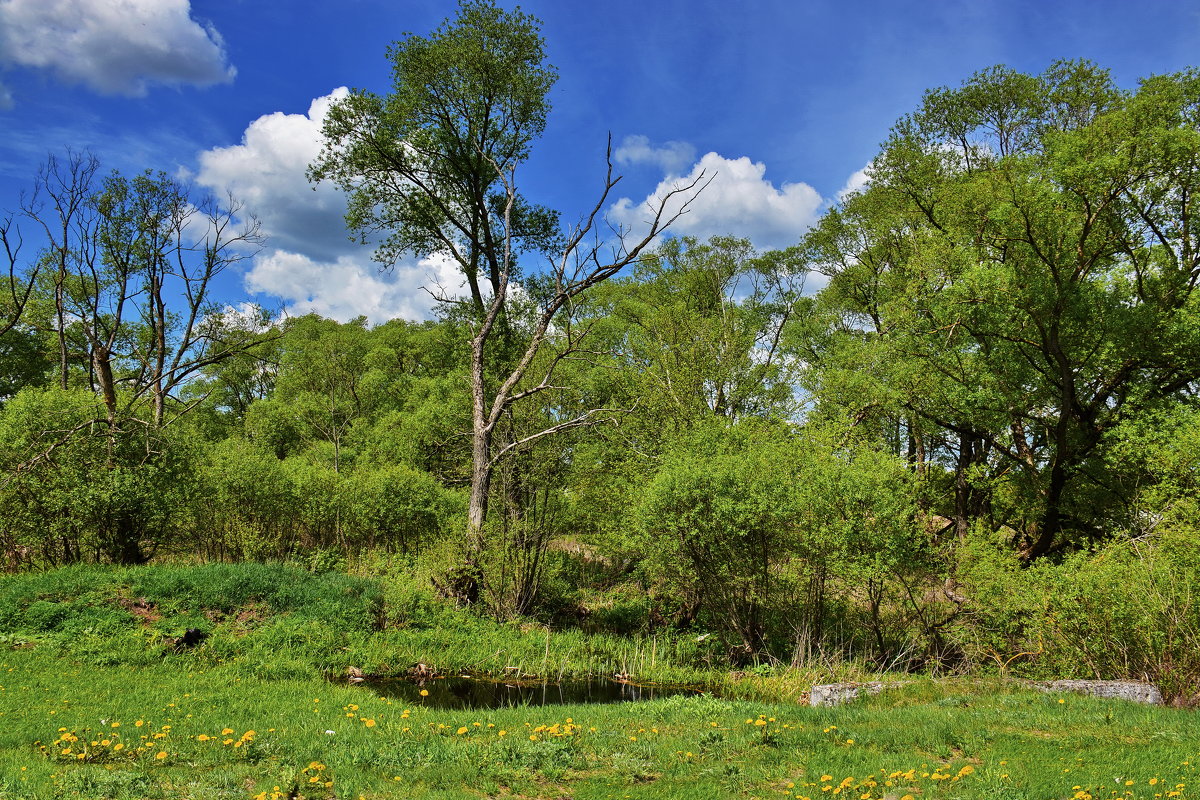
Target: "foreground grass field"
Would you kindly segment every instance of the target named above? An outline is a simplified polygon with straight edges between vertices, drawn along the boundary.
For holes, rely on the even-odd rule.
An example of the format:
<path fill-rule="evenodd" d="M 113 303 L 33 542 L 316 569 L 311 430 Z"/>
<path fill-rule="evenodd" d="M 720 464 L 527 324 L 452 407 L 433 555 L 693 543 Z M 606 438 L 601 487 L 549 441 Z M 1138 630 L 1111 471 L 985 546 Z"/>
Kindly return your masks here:
<path fill-rule="evenodd" d="M 1194 798 L 1200 735 L 1195 713 L 1069 695 L 1049 696 L 1001 683 L 920 683 L 849 706 L 813 710 L 802 703 L 811 683 L 855 677 L 852 665 L 832 671 L 762 670 L 734 677 L 715 668 L 695 637 L 646 638 L 550 631 L 535 624 L 500 625 L 436 603 L 405 585 L 270 565 L 215 565 L 121 569 L 86 567 L 0 578 L 0 800 L 188 798 L 256 800 L 427 798 L 854 798 L 858 800 L 919 800 L 923 798 Z M 383 698 L 367 687 L 329 681 L 352 665 L 371 673 L 400 672 L 418 662 L 453 670 L 534 673 L 549 677 L 626 672 L 644 680 L 702 682 L 725 697 L 695 696 L 628 704 L 528 707 L 491 711 L 448 711 Z M 189 629 L 205 635 L 201 644 L 182 648 L 178 640 Z"/>
<path fill-rule="evenodd" d="M 21 798 L 471 798 L 494 797 L 535 798 L 894 798 L 1186 798 L 1196 796 L 1200 733 L 1194 713 L 1077 696 L 1051 696 L 999 685 L 921 684 L 864 702 L 828 710 L 693 697 L 629 704 L 451 712 L 394 704 L 366 689 L 314 680 L 262 680 L 223 668 L 182 671 L 176 663 L 135 668 L 82 665 L 26 647 L 0 655 L 0 798 Z"/>

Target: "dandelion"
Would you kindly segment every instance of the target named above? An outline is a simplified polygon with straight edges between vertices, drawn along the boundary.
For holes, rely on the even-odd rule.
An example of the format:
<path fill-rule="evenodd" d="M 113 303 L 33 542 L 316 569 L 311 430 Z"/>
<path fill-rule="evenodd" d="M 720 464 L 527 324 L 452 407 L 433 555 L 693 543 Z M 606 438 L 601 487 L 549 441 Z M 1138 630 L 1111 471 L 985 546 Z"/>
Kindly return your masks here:
<path fill-rule="evenodd" d="M 456 735 L 462 735 L 468 732 L 468 728 L 465 726 L 464 726 L 457 728 Z"/>
<path fill-rule="evenodd" d="M 425 697 L 429 696 L 429 693 L 427 689 L 421 689 L 419 693 L 421 697 Z"/>
<path fill-rule="evenodd" d="M 376 726 L 376 721 L 373 719 L 365 719 L 363 720 L 365 727 L 371 728 Z"/>
<path fill-rule="evenodd" d="M 168 753 L 164 751 L 160 751 L 156 754 L 155 758 L 160 761 L 165 759 L 168 757 Z"/>

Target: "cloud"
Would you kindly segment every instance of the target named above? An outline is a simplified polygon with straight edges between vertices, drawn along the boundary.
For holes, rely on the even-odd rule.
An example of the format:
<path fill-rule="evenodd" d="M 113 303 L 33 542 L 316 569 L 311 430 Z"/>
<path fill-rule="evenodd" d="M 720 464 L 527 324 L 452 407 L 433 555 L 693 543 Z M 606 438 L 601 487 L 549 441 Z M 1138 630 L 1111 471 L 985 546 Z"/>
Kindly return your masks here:
<path fill-rule="evenodd" d="M 844 202 L 850 195 L 860 192 L 867 187 L 870 181 L 870 165 L 868 165 L 853 173 L 847 180 L 846 184 L 838 191 L 837 196 L 838 202 Z"/>
<path fill-rule="evenodd" d="M 51 71 L 66 82 L 81 83 L 101 93 L 144 96 L 151 85 L 209 85 L 231 81 L 237 71 L 227 63 L 223 39 L 214 28 L 191 19 L 189 0 L 0 0 L 0 62 Z"/>
<path fill-rule="evenodd" d="M 777 187 L 765 178 L 765 165 L 745 157 L 730 159 L 711 151 L 693 165 L 688 175 L 680 177 L 667 176 L 644 201 L 636 202 L 626 198 L 619 199 L 609 210 L 609 220 L 631 231 L 634 235 L 645 230 L 651 217 L 651 212 L 673 188 L 697 181 L 712 179 L 669 230 L 675 234 L 707 238 L 713 235 L 734 235 L 748 238 L 760 249 L 792 246 L 816 220 L 824 202 L 820 194 L 806 183 L 785 183 Z M 677 197 L 668 203 L 668 210 L 678 210 L 683 199 Z"/>
<path fill-rule="evenodd" d="M 245 280 L 247 289 L 280 297 L 288 303 L 286 310 L 291 316 L 314 312 L 343 322 L 362 315 L 375 325 L 396 318 L 418 320 L 431 318 L 434 300 L 422 287 L 444 286 L 454 290 L 460 280 L 458 270 L 449 259 L 430 257 L 383 272 L 366 257 L 342 256 L 331 262 L 318 262 L 302 254 L 276 250 L 258 258 Z"/>
<path fill-rule="evenodd" d="M 669 141 L 659 147 L 652 146 L 649 138 L 643 135 L 633 135 L 625 137 L 613 154 L 617 164 L 624 166 L 646 164 L 659 166 L 666 175 L 675 175 L 690 165 L 695 157 L 695 148 L 690 143 L 679 141 Z"/>
<path fill-rule="evenodd" d="M 362 249 L 349 242 L 343 216 L 346 209 L 346 198 L 333 184 L 325 182 L 314 187 L 306 178 L 306 169 L 321 151 L 321 125 L 331 104 L 349 95 L 348 89 L 342 87 L 312 101 L 306 114 L 286 114 L 278 112 L 262 116 L 250 123 L 238 145 L 204 151 L 199 156 L 199 170 L 195 181 L 219 194 L 230 193 L 260 219 L 273 247 L 307 255 L 318 260 L 333 261 L 339 256 Z"/>
<path fill-rule="evenodd" d="M 332 104 L 350 94 L 344 86 L 313 100 L 305 114 L 271 113 L 249 123 L 239 144 L 200 152 L 195 181 L 219 195 L 230 193 L 258 218 L 267 237 L 267 249 L 256 256 L 244 279 L 246 289 L 282 298 L 290 315 L 314 312 L 343 322 L 364 315 L 374 324 L 398 317 L 411 320 L 430 319 L 436 302 L 425 288 L 443 288 L 450 296 L 460 293 L 461 274 L 449 259 L 436 257 L 407 261 L 384 273 L 371 258 L 370 249 L 349 239 L 344 220 L 346 197 L 329 181 L 313 186 L 306 178 L 307 167 L 319 154 L 322 144 L 321 125 Z"/>
<path fill-rule="evenodd" d="M 0 111 L 12 109 L 14 104 L 12 95 L 10 90 L 2 84 L 0 84 Z"/>

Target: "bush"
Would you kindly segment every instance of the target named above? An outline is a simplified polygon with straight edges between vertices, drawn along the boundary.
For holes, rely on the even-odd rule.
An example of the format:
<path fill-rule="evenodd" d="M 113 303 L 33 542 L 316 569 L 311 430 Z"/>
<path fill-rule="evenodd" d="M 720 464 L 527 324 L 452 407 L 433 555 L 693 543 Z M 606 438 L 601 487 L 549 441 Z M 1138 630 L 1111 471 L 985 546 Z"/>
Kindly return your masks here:
<path fill-rule="evenodd" d="M 976 543 L 971 550 L 977 557 L 972 567 L 962 573 L 971 609 L 955 632 L 976 665 L 991 665 L 1034 677 L 1146 680 L 1156 684 L 1168 698 L 1181 703 L 1195 702 L 1200 681 L 1200 532 L 1186 527 L 1167 530 L 1152 539 L 1116 541 L 1094 551 L 1074 554 L 1057 563 L 1041 562 L 1021 570 L 1013 559 Z"/>

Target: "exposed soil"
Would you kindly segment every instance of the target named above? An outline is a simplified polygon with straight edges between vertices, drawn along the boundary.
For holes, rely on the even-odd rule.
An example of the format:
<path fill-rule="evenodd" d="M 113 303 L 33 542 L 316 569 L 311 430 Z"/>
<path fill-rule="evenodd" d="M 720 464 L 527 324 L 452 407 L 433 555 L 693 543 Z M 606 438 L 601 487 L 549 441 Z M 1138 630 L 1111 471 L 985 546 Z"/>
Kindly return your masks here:
<path fill-rule="evenodd" d="M 118 597 L 117 602 L 124 609 L 139 620 L 144 627 L 149 627 L 161 620 L 163 615 L 159 613 L 154 605 L 145 598 L 134 599 L 125 597 Z"/>

